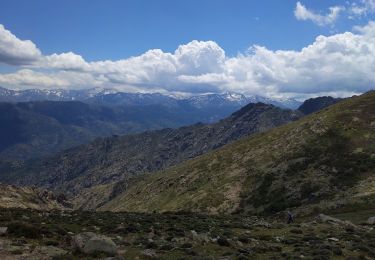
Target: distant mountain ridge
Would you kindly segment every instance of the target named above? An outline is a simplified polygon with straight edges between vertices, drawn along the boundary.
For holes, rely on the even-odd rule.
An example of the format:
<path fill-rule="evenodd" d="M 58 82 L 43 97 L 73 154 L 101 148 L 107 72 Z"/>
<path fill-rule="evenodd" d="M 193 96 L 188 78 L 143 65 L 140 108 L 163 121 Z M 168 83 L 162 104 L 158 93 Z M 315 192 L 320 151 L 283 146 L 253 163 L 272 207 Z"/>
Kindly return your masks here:
<path fill-rule="evenodd" d="M 97 137 L 138 133 L 145 131 L 167 128 L 175 128 L 200 122 L 205 123 L 214 123 L 228 116 L 247 104 L 260 102 L 272 104 L 279 107 L 285 107 L 283 102 L 288 100 L 273 100 L 257 96 L 247 97 L 243 95 L 229 92 L 221 94 L 206 94 L 182 98 L 158 93 L 128 93 L 118 92 L 112 89 L 97 88 L 80 90 L 71 90 L 55 89 L 49 90 L 31 89 L 18 91 L 0 88 L 0 135 L 0 159 L 13 160 L 23 160 L 52 154 L 65 149 L 91 141 Z"/>
<path fill-rule="evenodd" d="M 202 107 L 206 105 L 217 105 L 221 106 L 226 105 L 237 106 L 232 112 L 241 107 L 249 103 L 254 103 L 261 102 L 267 104 L 271 104 L 282 108 L 297 109 L 302 102 L 292 99 L 272 99 L 259 96 L 246 96 L 241 94 L 230 92 L 219 94 L 202 94 L 184 98 L 160 93 L 127 93 L 118 91 L 113 89 L 96 88 L 76 90 L 54 89 L 39 89 L 17 90 L 12 90 L 0 87 L 0 102 L 17 102 L 40 101 L 80 101 L 88 103 L 112 106 L 117 105 L 150 105 L 163 104 L 168 106 L 180 103 L 198 107 Z"/>
<path fill-rule="evenodd" d="M 16 90 L 12 90 L 0 87 L 0 102 L 18 102 L 41 101 L 75 101 L 84 100 L 93 97 L 97 95 L 103 95 L 111 93 L 114 93 L 114 90 L 109 89 L 97 88 L 77 90 L 53 89 L 36 89 Z"/>
<path fill-rule="evenodd" d="M 155 104 L 140 106 L 125 105 L 121 106 L 105 106 L 84 103 L 77 101 L 35 101 L 31 102 L 11 103 L 0 103 L 0 155 L 0 159 L 14 159 L 21 160 L 43 156 L 91 141 L 97 137 L 104 137 L 114 135 L 134 134 L 150 130 L 179 127 L 196 123 L 200 121 L 207 122 L 214 122 L 230 114 L 235 107 L 211 107 L 197 108 L 189 105 L 172 107 Z"/>

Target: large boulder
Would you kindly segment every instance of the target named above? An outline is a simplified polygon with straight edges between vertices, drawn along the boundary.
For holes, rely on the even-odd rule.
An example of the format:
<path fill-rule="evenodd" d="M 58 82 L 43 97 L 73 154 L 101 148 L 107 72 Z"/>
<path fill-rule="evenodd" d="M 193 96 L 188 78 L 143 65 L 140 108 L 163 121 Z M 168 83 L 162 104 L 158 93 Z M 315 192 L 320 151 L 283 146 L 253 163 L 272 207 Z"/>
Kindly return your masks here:
<path fill-rule="evenodd" d="M 340 226 L 347 228 L 355 229 L 360 230 L 365 228 L 363 228 L 358 226 L 347 220 L 341 220 L 327 215 L 321 214 L 317 217 L 317 219 L 318 221 L 322 223 L 328 223 L 333 225 Z"/>
<path fill-rule="evenodd" d="M 8 228 L 6 227 L 0 227 L 0 236 L 2 236 L 6 234 L 7 234 L 8 230 Z"/>
<path fill-rule="evenodd" d="M 370 217 L 369 219 L 368 217 L 367 224 L 372 225 L 374 225 L 375 223 L 375 217 Z"/>
<path fill-rule="evenodd" d="M 72 241 L 72 245 L 74 249 L 85 254 L 104 253 L 109 255 L 112 256 L 116 255 L 117 251 L 117 247 L 115 243 L 109 238 L 105 236 L 96 234 L 91 232 L 83 232 L 73 237 Z"/>
<path fill-rule="evenodd" d="M 339 219 L 323 214 L 319 214 L 318 219 L 320 222 L 327 223 L 327 222 L 330 223 L 335 223 L 340 224 L 344 221 L 342 221 Z"/>

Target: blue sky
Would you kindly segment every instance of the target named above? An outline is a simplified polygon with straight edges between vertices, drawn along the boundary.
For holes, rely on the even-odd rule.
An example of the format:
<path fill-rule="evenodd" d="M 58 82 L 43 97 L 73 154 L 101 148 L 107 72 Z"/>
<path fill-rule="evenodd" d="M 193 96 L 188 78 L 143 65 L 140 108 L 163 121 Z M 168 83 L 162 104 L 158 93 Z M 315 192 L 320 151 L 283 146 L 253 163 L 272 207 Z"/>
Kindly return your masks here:
<path fill-rule="evenodd" d="M 72 51 L 81 54 L 87 60 L 120 59 L 141 54 L 150 49 L 158 48 L 170 52 L 174 51 L 178 45 L 195 40 L 212 40 L 218 43 L 230 56 L 246 51 L 248 47 L 254 44 L 262 45 L 274 50 L 281 49 L 299 49 L 312 42 L 318 34 L 329 34 L 333 31 L 350 30 L 353 22 L 344 19 L 336 24 L 334 28 L 317 26 L 310 22 L 298 22 L 293 13 L 296 4 L 295 0 L 264 0 L 260 1 L 238 0 L 191 0 L 187 1 L 165 0 L 152 1 L 148 0 L 111 0 L 107 1 L 89 0 L 66 0 L 62 1 L 36 0 L 31 1 L 17 0 L 6 1 L 2 0 L 0 11 L 0 22 L 21 39 L 30 39 L 46 54 Z M 305 1 L 310 8 L 325 11 L 329 6 L 339 5 L 342 1 L 323 0 L 319 1 Z"/>
<path fill-rule="evenodd" d="M 356 41 L 358 35 L 367 39 L 371 33 L 357 28 L 369 28 L 375 14 L 375 0 L 336 1 L 330 0 L 264 0 L 260 1 L 238 0 L 192 0 L 188 1 L 156 0 L 111 0 L 107 1 L 79 0 L 52 1 L 48 0 L 0 0 L 0 23 L 3 27 L 4 39 L 12 35 L 16 39 L 0 42 L 0 85 L 12 88 L 27 88 L 31 87 L 54 88 L 114 87 L 124 91 L 167 92 L 210 92 L 233 91 L 244 93 L 286 96 L 304 96 L 331 93 L 338 95 L 349 95 L 373 88 L 372 77 L 360 82 L 364 86 L 354 86 L 355 82 L 364 75 L 355 74 L 351 69 L 353 86 L 340 80 L 339 76 L 348 74 L 344 71 L 326 81 L 319 80 L 314 90 L 314 77 L 319 78 L 328 71 L 318 71 L 313 75 L 304 75 L 304 68 L 294 66 L 308 59 L 302 55 L 302 49 L 315 43 L 318 36 L 324 36 L 327 42 L 338 40 L 338 45 L 347 44 L 347 37 L 334 37 L 349 32 L 354 34 L 350 41 Z M 291 62 L 282 67 L 291 67 L 287 72 L 276 67 L 285 62 Z M 346 85 L 341 88 L 327 88 L 332 83 Z M 281 54 L 277 51 L 296 51 L 292 56 L 286 58 L 287 52 Z M 321 52 L 326 47 L 318 46 L 313 51 Z M 23 46 L 19 54 L 17 48 L 8 48 L 12 46 Z M 25 41 L 30 41 L 33 45 L 24 46 Z M 366 48 L 372 50 L 371 40 Z M 182 45 L 180 54 L 174 53 Z M 161 48 L 161 52 L 147 52 Z M 351 66 L 355 67 L 357 61 L 353 60 Z M 298 84 L 307 85 L 302 87 L 298 90 Z M 324 62 L 336 63 L 331 59 Z M 316 65 L 310 60 L 307 64 Z"/>

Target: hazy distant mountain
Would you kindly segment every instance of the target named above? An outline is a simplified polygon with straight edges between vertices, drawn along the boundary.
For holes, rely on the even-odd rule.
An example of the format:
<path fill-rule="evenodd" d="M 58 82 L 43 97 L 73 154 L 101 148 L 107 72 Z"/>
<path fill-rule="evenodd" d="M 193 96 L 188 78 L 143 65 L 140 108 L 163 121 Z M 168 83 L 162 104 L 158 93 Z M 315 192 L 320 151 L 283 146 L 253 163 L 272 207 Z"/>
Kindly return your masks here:
<path fill-rule="evenodd" d="M 13 103 L 0 103 L 0 125 L 4 126 L 0 129 L 0 158 L 13 159 L 27 159 L 46 155 L 93 140 L 95 137 L 136 133 L 144 131 L 166 128 L 175 128 L 200 122 L 205 123 L 214 123 L 228 116 L 235 111 L 250 103 L 262 102 L 281 107 L 295 107 L 295 100 L 275 100 L 257 96 L 248 97 L 240 94 L 232 93 L 198 95 L 185 98 L 181 98 L 158 93 L 124 93 L 109 89 L 96 88 L 81 90 L 64 90 L 60 89 L 50 90 L 33 89 L 17 91 L 0 88 L 0 101 Z"/>
<path fill-rule="evenodd" d="M 16 90 L 11 90 L 4 88 L 0 87 L 0 102 L 17 102 L 40 101 L 72 101 L 77 100 L 82 101 L 97 95 L 103 95 L 113 93 L 113 90 L 107 89 L 97 88 L 77 90 L 51 89 L 38 89 Z"/>
<path fill-rule="evenodd" d="M 53 89 L 48 90 L 34 89 L 22 90 L 18 91 L 6 89 L 0 87 L 0 102 L 15 102 L 42 101 L 46 100 L 51 101 L 80 101 L 93 104 L 97 104 L 109 106 L 131 105 L 133 106 L 162 105 L 171 107 L 187 105 L 191 105 L 198 108 L 202 108 L 215 106 L 232 108 L 232 110 L 228 115 L 243 106 L 249 103 L 254 103 L 261 102 L 267 104 L 271 104 L 282 108 L 297 109 L 301 102 L 293 99 L 272 99 L 259 96 L 247 96 L 240 94 L 228 92 L 221 94 L 204 94 L 183 98 L 157 93 L 126 93 L 117 91 L 113 89 L 94 88 L 90 89 L 75 90 Z"/>
<path fill-rule="evenodd" d="M 190 106 L 178 106 L 171 108 L 164 105 L 124 106 L 109 107 L 83 103 L 78 101 L 37 101 L 33 102 L 9 103 L 0 103 L 0 159 L 27 159 L 47 155 L 71 147 L 91 141 L 96 137 L 137 133 L 145 131 L 166 128 L 174 128 L 195 123 L 200 121 L 207 122 L 215 121 L 231 113 L 235 107 L 225 107 L 213 109 L 201 109 Z"/>

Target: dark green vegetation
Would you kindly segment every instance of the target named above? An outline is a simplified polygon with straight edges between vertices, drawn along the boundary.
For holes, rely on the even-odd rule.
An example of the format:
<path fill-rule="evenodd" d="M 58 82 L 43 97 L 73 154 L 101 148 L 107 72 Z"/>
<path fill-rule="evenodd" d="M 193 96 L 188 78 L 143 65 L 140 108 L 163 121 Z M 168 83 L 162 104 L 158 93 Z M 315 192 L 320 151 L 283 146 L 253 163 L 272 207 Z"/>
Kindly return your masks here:
<path fill-rule="evenodd" d="M 73 236 L 79 233 L 89 231 L 110 237 L 116 243 L 118 256 L 127 259 L 134 259 L 138 257 L 142 259 L 218 259 L 222 257 L 226 259 L 292 259 L 304 257 L 304 259 L 373 259 L 375 255 L 375 231 L 368 226 L 356 225 L 360 224 L 375 212 L 371 211 L 341 214 L 341 218 L 350 220 L 352 216 L 361 216 L 356 218 L 354 224 L 347 222 L 341 224 L 331 223 L 321 223 L 313 217 L 298 219 L 297 223 L 287 225 L 283 215 L 272 219 L 249 216 L 210 216 L 198 214 L 182 213 L 151 214 L 75 212 L 63 212 L 57 211 L 45 212 L 11 209 L 0 209 L 0 226 L 8 227 L 8 233 L 0 238 L 0 258 L 11 257 L 21 257 L 43 259 L 47 258 L 62 259 L 82 259 L 101 258 L 107 256 L 102 253 L 87 255 L 74 251 L 71 245 Z"/>
<path fill-rule="evenodd" d="M 291 208 L 303 214 L 336 209 L 374 208 L 375 201 L 375 91 L 363 95 L 342 101 L 326 109 L 286 125 L 235 142 L 219 149 L 156 174 L 143 176 L 120 195 L 102 207 L 102 210 L 152 212 L 177 211 L 181 210 L 210 213 L 232 213 L 271 214 Z"/>
<path fill-rule="evenodd" d="M 73 196 L 79 195 L 76 201 L 79 206 L 92 209 L 121 193 L 129 185 L 128 178 L 141 173 L 157 171 L 193 158 L 245 136 L 264 131 L 300 118 L 301 113 L 290 110 L 285 110 L 269 105 L 258 103 L 248 105 L 225 119 L 211 125 L 200 124 L 174 129 L 167 129 L 146 132 L 141 134 L 99 139 L 89 144 L 70 149 L 50 158 L 28 162 L 23 165 L 4 164 L 0 180 L 9 183 L 25 185 L 37 185 Z"/>

